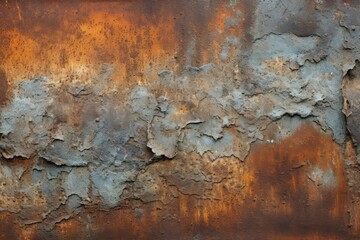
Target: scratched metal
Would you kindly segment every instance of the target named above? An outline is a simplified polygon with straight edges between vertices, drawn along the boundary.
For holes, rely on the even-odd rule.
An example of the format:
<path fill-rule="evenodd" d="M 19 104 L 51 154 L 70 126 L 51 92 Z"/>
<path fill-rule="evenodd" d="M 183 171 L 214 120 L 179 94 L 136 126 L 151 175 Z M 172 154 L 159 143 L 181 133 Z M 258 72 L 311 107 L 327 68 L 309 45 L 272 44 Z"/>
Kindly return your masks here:
<path fill-rule="evenodd" d="M 360 237 L 360 133 L 359 129 L 360 113 L 360 2 L 356 0 L 289 0 L 209 0 L 189 1 L 185 0 L 59 1 L 37 1 L 0 1 L 0 239 L 292 239 L 356 239 Z"/>

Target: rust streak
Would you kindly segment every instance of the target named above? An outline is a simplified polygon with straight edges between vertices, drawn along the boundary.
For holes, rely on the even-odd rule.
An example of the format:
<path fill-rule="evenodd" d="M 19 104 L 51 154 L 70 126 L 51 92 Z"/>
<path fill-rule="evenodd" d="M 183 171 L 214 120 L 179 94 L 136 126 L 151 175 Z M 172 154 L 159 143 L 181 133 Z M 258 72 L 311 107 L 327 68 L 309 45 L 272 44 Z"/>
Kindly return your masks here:
<path fill-rule="evenodd" d="M 19 21 L 22 21 L 22 16 L 21 9 L 19 5 L 18 0 L 16 0 L 16 6 L 18 14 Z"/>

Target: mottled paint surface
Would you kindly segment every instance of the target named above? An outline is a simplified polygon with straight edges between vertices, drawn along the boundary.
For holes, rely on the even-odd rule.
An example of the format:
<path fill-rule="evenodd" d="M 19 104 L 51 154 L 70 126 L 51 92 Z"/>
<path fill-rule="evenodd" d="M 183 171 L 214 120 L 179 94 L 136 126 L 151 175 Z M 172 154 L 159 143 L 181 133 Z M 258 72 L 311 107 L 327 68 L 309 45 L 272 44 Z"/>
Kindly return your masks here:
<path fill-rule="evenodd" d="M 360 44 L 360 4 L 355 0 L 282 1 L 278 0 L 175 1 L 170 0 L 78 1 L 0 1 L 0 239 L 267 239 L 355 239 L 360 237 L 360 193 L 359 150 Z"/>

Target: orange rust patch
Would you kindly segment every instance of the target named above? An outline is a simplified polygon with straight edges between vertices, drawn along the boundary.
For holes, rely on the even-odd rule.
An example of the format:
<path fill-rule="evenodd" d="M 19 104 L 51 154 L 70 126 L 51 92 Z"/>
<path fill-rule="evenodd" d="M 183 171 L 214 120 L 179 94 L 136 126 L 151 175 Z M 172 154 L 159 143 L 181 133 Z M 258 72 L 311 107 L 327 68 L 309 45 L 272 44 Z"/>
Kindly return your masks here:
<path fill-rule="evenodd" d="M 289 63 L 285 61 L 286 60 L 282 57 L 276 57 L 275 59 L 267 60 L 263 61 L 267 68 L 268 68 L 273 71 L 277 74 L 281 76 L 286 76 L 291 77 L 296 75 L 297 73 L 293 71 L 289 68 Z"/>
<path fill-rule="evenodd" d="M 223 29 L 225 20 L 223 13 L 228 5 L 224 2 L 216 1 L 211 3 L 188 1 L 120 1 L 50 1 L 45 4 L 37 1 L 0 2 L 0 23 L 2 27 L 0 53 L 1 58 L 0 63 L 7 73 L 9 82 L 14 82 L 24 79 L 33 78 L 40 75 L 47 75 L 66 80 L 72 73 L 83 81 L 94 75 L 99 64 L 106 63 L 116 65 L 113 79 L 124 84 L 131 82 L 147 82 L 149 78 L 144 79 L 144 71 L 147 75 L 156 76 L 153 72 L 166 68 L 181 69 L 186 65 L 200 66 L 217 59 L 217 55 L 212 54 L 217 47 L 219 39 L 214 38 L 218 31 L 234 31 L 235 36 L 239 37 L 244 32 L 236 30 L 235 26 L 230 29 Z M 248 14 L 242 3 L 235 8 L 245 10 L 238 24 L 243 26 Z M 215 26 L 210 32 L 207 26 Z"/>

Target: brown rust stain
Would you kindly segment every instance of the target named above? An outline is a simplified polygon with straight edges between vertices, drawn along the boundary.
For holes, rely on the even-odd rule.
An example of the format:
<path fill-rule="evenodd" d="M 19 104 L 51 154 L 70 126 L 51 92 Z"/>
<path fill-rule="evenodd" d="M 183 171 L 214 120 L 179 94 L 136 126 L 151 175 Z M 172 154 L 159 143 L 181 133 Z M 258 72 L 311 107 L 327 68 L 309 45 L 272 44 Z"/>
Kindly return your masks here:
<path fill-rule="evenodd" d="M 9 213 L 1 213 L 0 216 L 0 239 L 17 239 L 18 236 L 21 231 L 21 229 L 17 228 L 16 225 L 14 225 L 13 221 L 15 220 L 13 215 L 12 215 Z"/>
<path fill-rule="evenodd" d="M 358 236 L 360 235 L 360 177 L 358 164 L 357 159 L 357 152 L 352 140 L 349 139 L 346 143 L 344 151 L 345 151 L 345 156 L 347 168 L 347 177 L 349 189 L 349 195 L 350 207 L 349 205 L 350 222 L 349 226 L 351 227 L 355 235 Z"/>
<path fill-rule="evenodd" d="M 290 137 L 271 143 L 256 143 L 244 164 L 234 159 L 223 159 L 204 165 L 208 172 L 219 175 L 225 173 L 230 175 L 226 178 L 214 185 L 208 198 L 180 193 L 174 198 L 163 199 L 145 204 L 140 201 L 132 200 L 119 209 L 101 213 L 94 208 L 87 208 L 76 218 L 60 223 L 55 229 L 53 238 L 46 237 L 46 232 L 40 230 L 34 235 L 36 239 L 65 239 L 74 237 L 96 239 L 102 238 L 111 239 L 190 239 L 195 238 L 206 239 L 352 239 L 351 231 L 348 227 L 349 216 L 347 212 L 348 206 L 348 193 L 341 149 L 328 135 L 324 134 L 309 124 L 301 126 Z M 153 167 L 160 172 L 168 168 L 166 161 Z M 169 191 L 170 187 L 163 186 L 160 190 L 164 192 Z M 267 135 L 270 136 L 275 128 L 270 128 Z M 186 165 L 190 161 L 182 161 Z M 189 172 L 191 168 L 187 167 Z"/>
<path fill-rule="evenodd" d="M 5 72 L 1 69 L 0 70 L 0 106 L 4 105 L 7 99 L 8 84 Z"/>
<path fill-rule="evenodd" d="M 263 224 L 274 223 L 273 229 L 282 229 L 299 236 L 313 231 L 325 235 L 333 231 L 331 234 L 341 236 L 346 230 L 347 216 L 347 187 L 341 149 L 329 136 L 321 134 L 310 125 L 303 125 L 291 137 L 277 142 L 254 147 L 247 163 L 249 192 L 254 198 L 254 205 L 251 209 L 268 209 L 263 212 L 265 218 Z"/>

